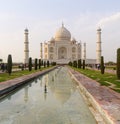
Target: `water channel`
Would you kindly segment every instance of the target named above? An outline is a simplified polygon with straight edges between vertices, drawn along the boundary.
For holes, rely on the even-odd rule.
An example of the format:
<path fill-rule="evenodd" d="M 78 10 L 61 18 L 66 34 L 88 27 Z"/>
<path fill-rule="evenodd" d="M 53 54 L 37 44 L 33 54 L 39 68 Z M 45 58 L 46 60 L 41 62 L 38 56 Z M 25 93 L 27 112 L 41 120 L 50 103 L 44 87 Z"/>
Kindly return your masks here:
<path fill-rule="evenodd" d="M 78 89 L 78 87 L 76 83 L 71 78 L 67 70 L 68 69 L 64 67 L 60 67 L 44 75 L 39 77 L 33 81 L 27 84 L 12 94 L 9 95 L 3 99 L 0 100 L 0 124 L 96 124 L 96 122 L 93 116 L 89 110 L 87 105 L 85 103 Z"/>

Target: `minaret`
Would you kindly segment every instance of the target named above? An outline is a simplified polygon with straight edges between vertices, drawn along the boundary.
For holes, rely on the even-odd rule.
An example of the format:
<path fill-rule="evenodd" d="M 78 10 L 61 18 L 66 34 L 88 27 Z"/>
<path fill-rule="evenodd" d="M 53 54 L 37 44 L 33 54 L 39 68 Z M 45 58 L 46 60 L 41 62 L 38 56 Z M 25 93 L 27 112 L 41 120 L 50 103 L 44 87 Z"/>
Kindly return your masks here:
<path fill-rule="evenodd" d="M 100 64 L 101 62 L 101 51 L 102 53 L 101 46 L 101 28 L 98 28 L 97 31 L 97 36 L 96 49 L 96 64 Z"/>
<path fill-rule="evenodd" d="M 86 60 L 86 43 L 84 43 L 83 46 L 83 60 Z"/>
<path fill-rule="evenodd" d="M 43 44 L 41 42 L 40 45 L 40 59 L 43 59 L 43 47 L 42 49 Z"/>
<path fill-rule="evenodd" d="M 29 54 L 29 45 L 28 36 L 29 32 L 28 34 L 28 29 L 25 29 L 25 34 L 24 32 L 25 36 L 25 43 L 24 41 L 25 47 L 25 51 L 24 49 L 25 56 L 24 63 L 27 64 L 28 64 Z"/>

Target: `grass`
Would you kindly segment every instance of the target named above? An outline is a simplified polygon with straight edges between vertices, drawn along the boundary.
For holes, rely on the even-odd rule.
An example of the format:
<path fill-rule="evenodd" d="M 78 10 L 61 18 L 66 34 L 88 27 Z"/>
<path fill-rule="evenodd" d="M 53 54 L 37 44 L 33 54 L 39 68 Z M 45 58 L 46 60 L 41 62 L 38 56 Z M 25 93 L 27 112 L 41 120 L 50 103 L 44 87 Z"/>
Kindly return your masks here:
<path fill-rule="evenodd" d="M 105 68 L 107 69 L 116 70 L 116 66 L 106 66 Z"/>
<path fill-rule="evenodd" d="M 22 70 L 18 71 L 12 72 L 10 76 L 9 75 L 8 73 L 1 73 L 0 76 L 0 82 L 6 81 L 9 80 L 20 77 L 26 75 L 34 73 L 40 71 L 50 68 L 52 67 L 45 67 L 47 68 L 42 68 L 39 70 L 40 69 L 36 70 L 32 69 L 32 71 L 25 70 L 21 71 Z"/>
<path fill-rule="evenodd" d="M 87 69 L 83 70 L 83 69 L 74 68 L 74 69 L 83 74 L 90 78 L 95 80 L 101 84 L 101 85 L 110 86 L 111 86 L 111 88 L 117 92 L 119 92 L 120 94 L 120 80 L 118 80 L 116 75 L 114 74 L 104 73 L 106 74 L 101 74 L 100 71 Z M 112 87 L 113 86 L 115 87 Z"/>

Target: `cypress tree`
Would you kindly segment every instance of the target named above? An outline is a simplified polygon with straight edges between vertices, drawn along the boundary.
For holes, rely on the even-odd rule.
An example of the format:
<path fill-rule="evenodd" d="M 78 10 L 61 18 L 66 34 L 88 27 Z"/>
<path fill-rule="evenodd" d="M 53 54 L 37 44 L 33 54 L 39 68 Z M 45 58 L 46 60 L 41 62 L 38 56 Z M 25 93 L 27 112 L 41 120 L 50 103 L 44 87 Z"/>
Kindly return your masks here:
<path fill-rule="evenodd" d="M 104 74 L 105 67 L 104 64 L 104 58 L 105 57 L 101 56 L 101 64 L 100 68 L 101 70 L 101 74 Z"/>
<path fill-rule="evenodd" d="M 85 69 L 85 60 L 83 60 L 83 69 Z"/>
<path fill-rule="evenodd" d="M 7 70 L 10 76 L 12 72 L 12 57 L 9 53 L 7 63 Z"/>
<path fill-rule="evenodd" d="M 39 59 L 39 70 L 41 67 L 41 59 Z"/>
<path fill-rule="evenodd" d="M 118 48 L 117 51 L 117 78 L 120 79 L 120 48 Z"/>
<path fill-rule="evenodd" d="M 49 67 L 49 59 L 47 62 L 47 67 Z"/>
<path fill-rule="evenodd" d="M 70 66 L 72 66 L 72 62 L 71 61 L 67 64 Z"/>
<path fill-rule="evenodd" d="M 81 59 L 79 59 L 78 62 L 78 68 L 81 68 Z"/>
<path fill-rule="evenodd" d="M 77 61 L 73 61 L 73 67 L 76 67 L 77 69 Z"/>
<path fill-rule="evenodd" d="M 32 69 L 32 58 L 30 56 L 29 61 L 29 63 L 28 66 L 30 72 Z"/>
<path fill-rule="evenodd" d="M 43 67 L 44 62 L 43 64 L 43 60 L 41 60 L 41 64 Z"/>
<path fill-rule="evenodd" d="M 43 62 L 44 65 L 44 69 L 46 66 L 46 61 L 44 61 L 44 64 Z"/>
<path fill-rule="evenodd" d="M 55 62 L 51 62 L 51 65 L 54 66 L 58 63 Z"/>
<path fill-rule="evenodd" d="M 4 60 L 0 59 L 0 63 L 1 62 Z"/>
<path fill-rule="evenodd" d="M 37 57 L 35 60 L 35 70 L 37 70 Z"/>

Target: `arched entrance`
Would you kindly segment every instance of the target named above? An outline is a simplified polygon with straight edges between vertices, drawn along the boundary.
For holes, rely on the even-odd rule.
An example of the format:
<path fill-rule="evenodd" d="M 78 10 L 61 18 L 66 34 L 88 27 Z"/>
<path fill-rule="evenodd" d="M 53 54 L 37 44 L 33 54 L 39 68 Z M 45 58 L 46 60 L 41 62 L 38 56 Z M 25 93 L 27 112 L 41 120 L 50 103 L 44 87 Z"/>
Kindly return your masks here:
<path fill-rule="evenodd" d="M 64 47 L 60 47 L 58 50 L 58 59 L 66 59 L 67 57 L 67 49 Z"/>

